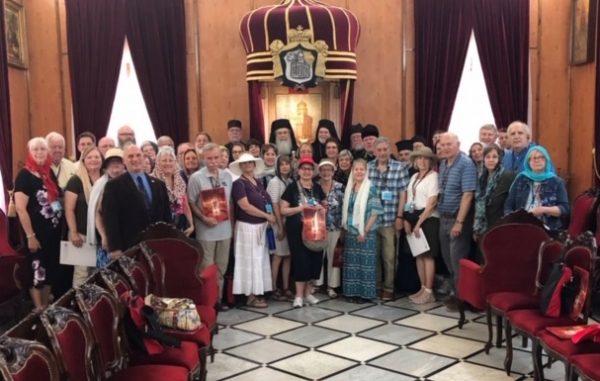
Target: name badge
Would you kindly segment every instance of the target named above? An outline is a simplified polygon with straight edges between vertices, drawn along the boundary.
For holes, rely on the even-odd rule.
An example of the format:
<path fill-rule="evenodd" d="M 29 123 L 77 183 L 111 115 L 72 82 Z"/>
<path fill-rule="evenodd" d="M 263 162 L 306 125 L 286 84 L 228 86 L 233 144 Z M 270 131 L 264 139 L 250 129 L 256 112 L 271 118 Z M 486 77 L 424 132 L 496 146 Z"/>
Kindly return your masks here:
<path fill-rule="evenodd" d="M 51 207 L 54 212 L 58 212 L 63 210 L 61 203 L 59 201 L 55 201 L 51 203 Z"/>
<path fill-rule="evenodd" d="M 392 201 L 392 192 L 390 191 L 382 191 L 381 196 L 382 200 L 385 201 Z"/>
<path fill-rule="evenodd" d="M 414 203 L 412 202 L 408 202 L 410 203 L 406 203 L 404 209 L 405 212 L 413 213 L 414 211 Z"/>
<path fill-rule="evenodd" d="M 269 203 L 268 202 L 265 206 L 265 209 L 266 213 L 272 214 L 273 212 L 273 208 L 271 204 Z"/>

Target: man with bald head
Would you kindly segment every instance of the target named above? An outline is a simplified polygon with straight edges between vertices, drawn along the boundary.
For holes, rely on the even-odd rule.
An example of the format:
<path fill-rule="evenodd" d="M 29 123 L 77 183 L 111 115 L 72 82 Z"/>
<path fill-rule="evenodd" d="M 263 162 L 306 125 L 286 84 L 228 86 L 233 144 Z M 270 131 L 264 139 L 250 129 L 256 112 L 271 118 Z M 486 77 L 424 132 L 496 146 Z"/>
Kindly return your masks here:
<path fill-rule="evenodd" d="M 460 259 L 467 257 L 470 251 L 473 221 L 472 204 L 476 187 L 477 176 L 475 164 L 467 155 L 460 151 L 460 143 L 458 138 L 455 134 L 447 132 L 441 135 L 438 145 L 440 149 L 440 154 L 445 159 L 440 162 L 439 173 L 439 192 L 437 208 L 440 215 L 440 247 L 443 259 L 450 273 L 453 287 L 456 291 L 456 286 Z M 444 302 L 449 310 L 457 310 L 456 298 L 452 295 Z"/>
<path fill-rule="evenodd" d="M 115 140 L 110 137 L 106 136 L 101 138 L 98 142 L 98 148 L 104 157 L 105 155 L 106 157 L 106 152 L 110 149 L 115 147 Z"/>
<path fill-rule="evenodd" d="M 123 159 L 127 172 L 107 182 L 102 201 L 103 219 L 107 237 L 107 250 L 111 258 L 117 258 L 126 250 L 139 242 L 138 234 L 156 221 L 171 222 L 170 204 L 165 183 L 144 173 L 144 164 L 142 150 L 132 143 L 127 143 L 123 151 Z"/>
<path fill-rule="evenodd" d="M 117 137 L 118 139 L 119 148 L 124 149 L 125 143 L 130 142 L 134 144 L 136 144 L 135 132 L 134 131 L 130 126 L 124 125 L 118 129 Z"/>
<path fill-rule="evenodd" d="M 531 141 L 531 130 L 528 125 L 519 121 L 515 121 L 509 125 L 507 130 L 508 140 L 511 149 L 506 151 L 502 163 L 505 169 L 516 173 L 523 172 L 526 153 L 533 144 Z"/>
<path fill-rule="evenodd" d="M 162 135 L 164 136 L 160 136 L 157 140 L 157 144 L 159 149 L 163 147 L 164 146 L 169 146 L 174 149 L 175 149 L 175 144 L 172 138 L 166 135 Z"/>

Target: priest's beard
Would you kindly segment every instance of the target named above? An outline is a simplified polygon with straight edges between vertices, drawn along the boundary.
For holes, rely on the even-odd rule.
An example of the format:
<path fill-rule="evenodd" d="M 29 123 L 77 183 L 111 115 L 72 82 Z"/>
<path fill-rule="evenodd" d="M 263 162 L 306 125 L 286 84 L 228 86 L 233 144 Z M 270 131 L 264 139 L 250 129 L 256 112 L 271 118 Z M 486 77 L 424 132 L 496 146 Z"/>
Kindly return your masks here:
<path fill-rule="evenodd" d="M 276 144 L 278 151 L 279 155 L 291 155 L 292 151 L 292 143 L 290 139 L 286 140 L 282 140 L 276 139 Z"/>

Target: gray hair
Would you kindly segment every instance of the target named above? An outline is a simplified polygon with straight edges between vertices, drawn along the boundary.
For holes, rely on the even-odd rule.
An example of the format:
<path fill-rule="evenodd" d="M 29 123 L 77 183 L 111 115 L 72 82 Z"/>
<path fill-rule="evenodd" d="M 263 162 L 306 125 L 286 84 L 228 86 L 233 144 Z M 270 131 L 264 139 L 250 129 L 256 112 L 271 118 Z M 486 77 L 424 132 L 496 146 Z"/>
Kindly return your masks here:
<path fill-rule="evenodd" d="M 376 139 L 374 142 L 373 147 L 376 147 L 380 145 L 381 144 L 385 144 L 389 146 L 390 146 L 390 140 L 386 137 L 381 136 L 381 137 L 376 138 Z"/>
<path fill-rule="evenodd" d="M 512 128 L 513 129 L 519 127 L 524 129 L 529 139 L 530 137 L 531 139 L 531 129 L 528 125 L 523 122 L 519 121 L 514 121 L 508 126 L 507 130 L 507 134 L 511 135 L 510 134 Z"/>
<path fill-rule="evenodd" d="M 493 124 L 486 124 L 482 126 L 481 126 L 479 130 L 487 130 L 491 131 L 495 134 L 498 135 L 498 131 L 495 125 Z"/>
<path fill-rule="evenodd" d="M 45 139 L 41 137 L 35 137 L 31 139 L 30 139 L 27 144 L 28 150 L 31 151 L 35 146 L 42 145 L 47 149 L 48 149 L 48 146 L 47 139 Z"/>
<path fill-rule="evenodd" d="M 176 155 L 174 149 L 170 146 L 162 146 L 159 150 L 156 157 L 156 161 L 158 162 L 162 156 L 167 155 L 171 156 L 175 161 L 176 159 Z"/>
<path fill-rule="evenodd" d="M 338 159 L 343 157 L 347 157 L 348 158 L 352 161 L 354 158 L 350 150 L 346 149 L 345 149 L 341 151 L 340 151 L 338 155 Z"/>
<path fill-rule="evenodd" d="M 210 151 L 215 149 L 219 149 L 221 147 L 216 143 L 210 142 L 206 144 L 205 145 L 202 149 L 202 152 L 205 152 Z"/>
<path fill-rule="evenodd" d="M 65 140 L 64 136 L 57 132 L 53 131 L 49 133 L 48 133 L 45 138 L 46 143 L 48 144 L 52 141 L 56 140 L 60 140 L 63 144 L 65 144 Z"/>

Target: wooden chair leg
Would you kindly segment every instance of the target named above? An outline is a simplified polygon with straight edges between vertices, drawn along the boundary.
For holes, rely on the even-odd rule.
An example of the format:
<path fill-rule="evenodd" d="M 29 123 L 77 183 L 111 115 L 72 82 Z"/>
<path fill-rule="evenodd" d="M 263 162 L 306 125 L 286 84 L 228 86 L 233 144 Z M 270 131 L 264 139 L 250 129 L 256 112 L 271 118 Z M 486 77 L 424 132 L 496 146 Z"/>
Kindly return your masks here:
<path fill-rule="evenodd" d="M 512 327 L 509 320 L 505 319 L 505 326 L 506 348 L 506 353 L 504 363 L 504 367 L 506 372 L 509 377 L 511 373 L 512 362 L 513 358 L 512 337 Z"/>
<path fill-rule="evenodd" d="M 528 342 L 528 338 L 526 336 L 522 336 L 522 347 L 525 348 L 527 347 Z"/>
<path fill-rule="evenodd" d="M 493 334 L 492 319 L 492 315 L 491 306 L 487 303 L 486 310 L 486 321 L 488 329 L 488 340 L 486 344 L 485 345 L 485 353 L 489 355 L 489 351 L 492 346 Z"/>
<path fill-rule="evenodd" d="M 565 365 L 565 376 L 566 374 L 565 380 L 568 381 L 576 381 L 577 377 L 573 369 L 573 367 L 571 363 L 570 362 L 566 362 Z"/>
<path fill-rule="evenodd" d="M 457 298 L 457 304 L 459 312 L 459 318 L 458 325 L 459 329 L 462 329 L 466 321 L 465 314 L 465 306 L 463 301 Z"/>
<path fill-rule="evenodd" d="M 534 369 L 534 379 L 540 381 L 544 381 L 544 373 L 542 361 L 542 348 L 538 340 L 532 337 L 532 358 Z"/>
<path fill-rule="evenodd" d="M 501 315 L 497 315 L 496 318 L 496 346 L 497 348 L 501 348 L 502 344 L 503 330 L 503 320 Z"/>

